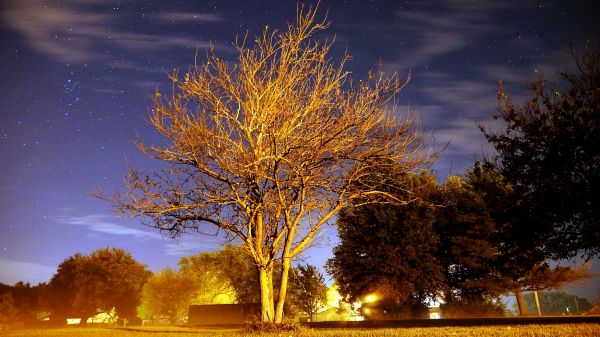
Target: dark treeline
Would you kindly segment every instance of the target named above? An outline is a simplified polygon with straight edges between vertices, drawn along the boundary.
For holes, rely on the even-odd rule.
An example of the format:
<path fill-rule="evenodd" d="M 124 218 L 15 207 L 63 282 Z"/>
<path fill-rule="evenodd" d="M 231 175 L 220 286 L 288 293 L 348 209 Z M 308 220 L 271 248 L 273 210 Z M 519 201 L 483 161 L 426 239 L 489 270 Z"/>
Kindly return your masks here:
<path fill-rule="evenodd" d="M 221 250 L 210 253 L 200 253 L 179 259 L 179 269 L 166 268 L 155 273 L 150 272 L 146 266 L 134 260 L 130 254 L 122 249 L 108 248 L 96 250 L 89 255 L 76 254 L 62 261 L 51 281 L 34 286 L 20 282 L 12 286 L 0 284 L 0 324 L 7 326 L 63 326 L 68 318 L 79 318 L 82 325 L 87 323 L 89 318 L 102 313 L 104 317 L 93 322 L 113 324 L 140 324 L 142 319 L 152 320 L 171 324 L 184 323 L 189 304 L 259 303 L 260 295 L 257 269 L 250 257 L 241 246 L 225 245 Z M 286 307 L 286 314 L 301 312 L 310 315 L 324 304 L 326 287 L 323 277 L 313 265 L 299 265 L 291 271 L 290 299 Z"/>
<path fill-rule="evenodd" d="M 422 317 L 427 302 L 436 297 L 444 300 L 441 309 L 444 317 L 501 315 L 505 309 L 499 299 L 501 295 L 516 293 L 520 314 L 529 314 L 522 292 L 554 288 L 570 283 L 582 282 L 592 275 L 585 268 L 559 267 L 551 269 L 547 261 L 570 259 L 578 255 L 590 259 L 600 254 L 599 199 L 600 177 L 600 40 L 589 43 L 582 54 L 573 53 L 575 66 L 573 71 L 560 73 L 563 83 L 549 86 L 541 75 L 536 79 L 525 102 L 520 106 L 514 104 L 499 83 L 497 118 L 505 125 L 498 133 L 481 126 L 481 130 L 497 151 L 497 157 L 476 162 L 464 175 L 448 177 L 442 185 L 429 173 L 416 174 L 379 170 L 372 172 L 370 184 L 392 185 L 391 181 L 400 181 L 405 187 L 405 192 L 396 193 L 396 199 L 409 201 L 398 205 L 377 205 L 361 200 L 341 212 L 337 223 L 341 244 L 334 249 L 334 258 L 328 261 L 328 271 L 339 281 L 341 293 L 351 300 L 360 299 L 373 292 L 382 298 L 370 310 L 372 317 Z"/>

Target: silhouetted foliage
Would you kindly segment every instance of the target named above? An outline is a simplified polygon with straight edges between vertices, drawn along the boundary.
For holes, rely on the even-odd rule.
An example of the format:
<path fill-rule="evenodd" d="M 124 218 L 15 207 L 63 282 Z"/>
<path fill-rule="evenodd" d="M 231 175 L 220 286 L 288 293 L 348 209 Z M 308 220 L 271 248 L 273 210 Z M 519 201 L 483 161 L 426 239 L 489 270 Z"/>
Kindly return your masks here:
<path fill-rule="evenodd" d="M 12 294 L 8 292 L 0 295 L 0 326 L 9 326 L 12 324 L 16 323 L 18 312 L 16 307 L 14 301 Z"/>
<path fill-rule="evenodd" d="M 294 301 L 298 308 L 309 315 L 311 322 L 315 314 L 326 304 L 327 298 L 327 287 L 323 276 L 314 265 L 306 265 L 298 265 L 296 269 L 295 277 L 292 278 L 292 283 L 294 287 L 293 295 L 296 301 Z"/>
<path fill-rule="evenodd" d="M 33 287 L 28 283 L 21 282 L 21 281 L 12 286 L 0 284 L 0 296 L 7 295 L 7 300 L 11 303 L 15 311 L 15 315 L 7 315 L 11 317 L 11 324 L 16 325 L 34 325 L 38 320 L 44 316 L 45 307 L 42 298 L 42 294 L 45 290 L 46 284 L 42 283 Z"/>
<path fill-rule="evenodd" d="M 340 243 L 333 251 L 334 257 L 327 262 L 327 271 L 334 276 L 339 286 L 339 291 L 349 301 L 362 300 L 364 296 L 375 292 L 379 299 L 377 305 L 381 312 L 398 313 L 409 307 L 409 304 L 422 304 L 428 299 L 439 295 L 444 288 L 444 276 L 437 249 L 437 236 L 434 231 L 435 209 L 432 204 L 439 193 L 439 188 L 433 176 L 425 174 L 386 173 L 379 171 L 374 173 L 381 176 L 377 179 L 381 184 L 390 179 L 396 179 L 395 184 L 404 186 L 406 195 L 396 195 L 404 200 L 413 199 L 413 201 L 402 205 L 387 205 L 375 204 L 344 208 L 338 217 L 337 224 Z"/>
<path fill-rule="evenodd" d="M 59 265 L 57 273 L 53 276 L 47 288 L 47 302 L 52 312 L 52 319 L 63 321 L 68 317 L 81 317 L 81 324 L 85 324 L 88 318 L 100 312 L 109 312 L 114 308 L 119 318 L 131 320 L 136 318 L 136 308 L 139 303 L 142 287 L 150 275 L 146 267 L 133 259 L 130 254 L 123 250 L 112 248 L 98 249 L 87 256 L 76 254 L 68 258 Z"/>
<path fill-rule="evenodd" d="M 565 71 L 560 74 L 563 81 L 560 85 L 547 85 L 541 75 L 531 87 L 530 96 L 520 107 L 514 105 L 500 83 L 498 95 L 499 114 L 495 116 L 504 122 L 504 129 L 497 133 L 481 127 L 488 140 L 497 150 L 501 172 L 514 187 L 520 198 L 516 206 L 522 208 L 521 216 L 525 225 L 520 229 L 521 242 L 528 239 L 536 240 L 546 256 L 554 258 L 566 258 L 574 256 L 583 251 L 589 258 L 600 253 L 600 200 L 598 193 L 600 186 L 600 38 L 594 43 L 590 42 L 580 56 L 573 53 L 576 67 L 575 71 Z"/>
<path fill-rule="evenodd" d="M 589 271 L 589 265 L 587 264 L 578 267 L 570 266 L 557 266 L 552 268 L 546 264 L 534 266 L 525 274 L 521 281 L 521 286 L 526 290 L 544 290 L 554 288 L 559 288 L 566 285 L 572 286 L 584 283 L 596 274 Z"/>
<path fill-rule="evenodd" d="M 512 226 L 510 214 L 513 191 L 511 187 L 492 166 L 477 163 L 462 177 L 456 176 L 448 177 L 442 189 L 442 207 L 437 208 L 437 218 L 435 224 L 440 246 L 439 257 L 443 264 L 446 283 L 448 288 L 444 297 L 445 305 L 441 306 L 443 317 L 482 316 L 493 316 L 502 315 L 504 310 L 498 298 L 516 286 L 516 281 L 530 266 L 531 259 L 521 258 L 519 248 L 509 243 Z"/>

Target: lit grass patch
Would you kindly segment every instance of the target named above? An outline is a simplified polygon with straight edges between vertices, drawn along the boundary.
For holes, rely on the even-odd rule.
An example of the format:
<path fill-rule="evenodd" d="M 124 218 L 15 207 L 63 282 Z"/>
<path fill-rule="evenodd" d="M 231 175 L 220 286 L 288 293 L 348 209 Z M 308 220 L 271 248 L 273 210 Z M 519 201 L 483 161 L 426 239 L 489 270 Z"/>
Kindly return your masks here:
<path fill-rule="evenodd" d="M 77 328 L 34 330 L 21 330 L 0 332 L 0 336 L 5 337 L 147 337 L 236 337 L 249 336 L 272 337 L 388 337 L 443 337 L 447 336 L 476 337 L 484 336 L 497 337 L 541 337 L 560 336 L 596 337 L 600 336 L 600 324 L 590 324 L 583 323 L 579 324 L 520 325 L 504 326 L 460 327 L 410 328 L 362 329 L 304 329 L 297 331 L 270 333 L 244 333 L 238 328 L 204 328 L 182 327 L 132 327 L 124 329 L 98 328 Z"/>

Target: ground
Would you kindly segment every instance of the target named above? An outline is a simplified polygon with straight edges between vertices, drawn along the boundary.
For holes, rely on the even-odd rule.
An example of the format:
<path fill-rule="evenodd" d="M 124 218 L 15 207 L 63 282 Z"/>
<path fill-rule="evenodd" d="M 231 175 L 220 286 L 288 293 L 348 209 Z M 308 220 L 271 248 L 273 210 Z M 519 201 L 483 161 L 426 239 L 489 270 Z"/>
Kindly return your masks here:
<path fill-rule="evenodd" d="M 347 337 L 373 337 L 377 336 L 412 337 L 429 336 L 433 337 L 450 336 L 477 337 L 481 336 L 504 337 L 534 336 L 538 337 L 555 336 L 561 336 L 596 337 L 600 336 L 600 324 L 581 324 L 524 325 L 514 326 L 449 327 L 431 328 L 360 329 L 304 329 L 294 332 L 284 332 L 268 334 L 252 334 L 255 336 L 276 337 L 332 337 L 336 336 Z M 149 335 L 153 337 L 229 337 L 248 336 L 238 329 L 165 327 L 131 327 L 126 329 L 104 328 L 76 328 L 36 330 L 0 331 L 0 336 L 6 337 L 140 337 Z"/>

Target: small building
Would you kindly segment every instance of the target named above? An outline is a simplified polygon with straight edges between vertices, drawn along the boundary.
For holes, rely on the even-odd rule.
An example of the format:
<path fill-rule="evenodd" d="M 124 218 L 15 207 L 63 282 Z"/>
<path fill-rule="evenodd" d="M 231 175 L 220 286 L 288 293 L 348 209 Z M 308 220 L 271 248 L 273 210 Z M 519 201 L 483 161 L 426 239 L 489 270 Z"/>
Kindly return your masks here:
<path fill-rule="evenodd" d="M 212 304 L 208 305 L 189 305 L 188 322 L 189 325 L 240 325 L 245 323 L 257 321 L 260 318 L 261 312 L 259 304 Z"/>

